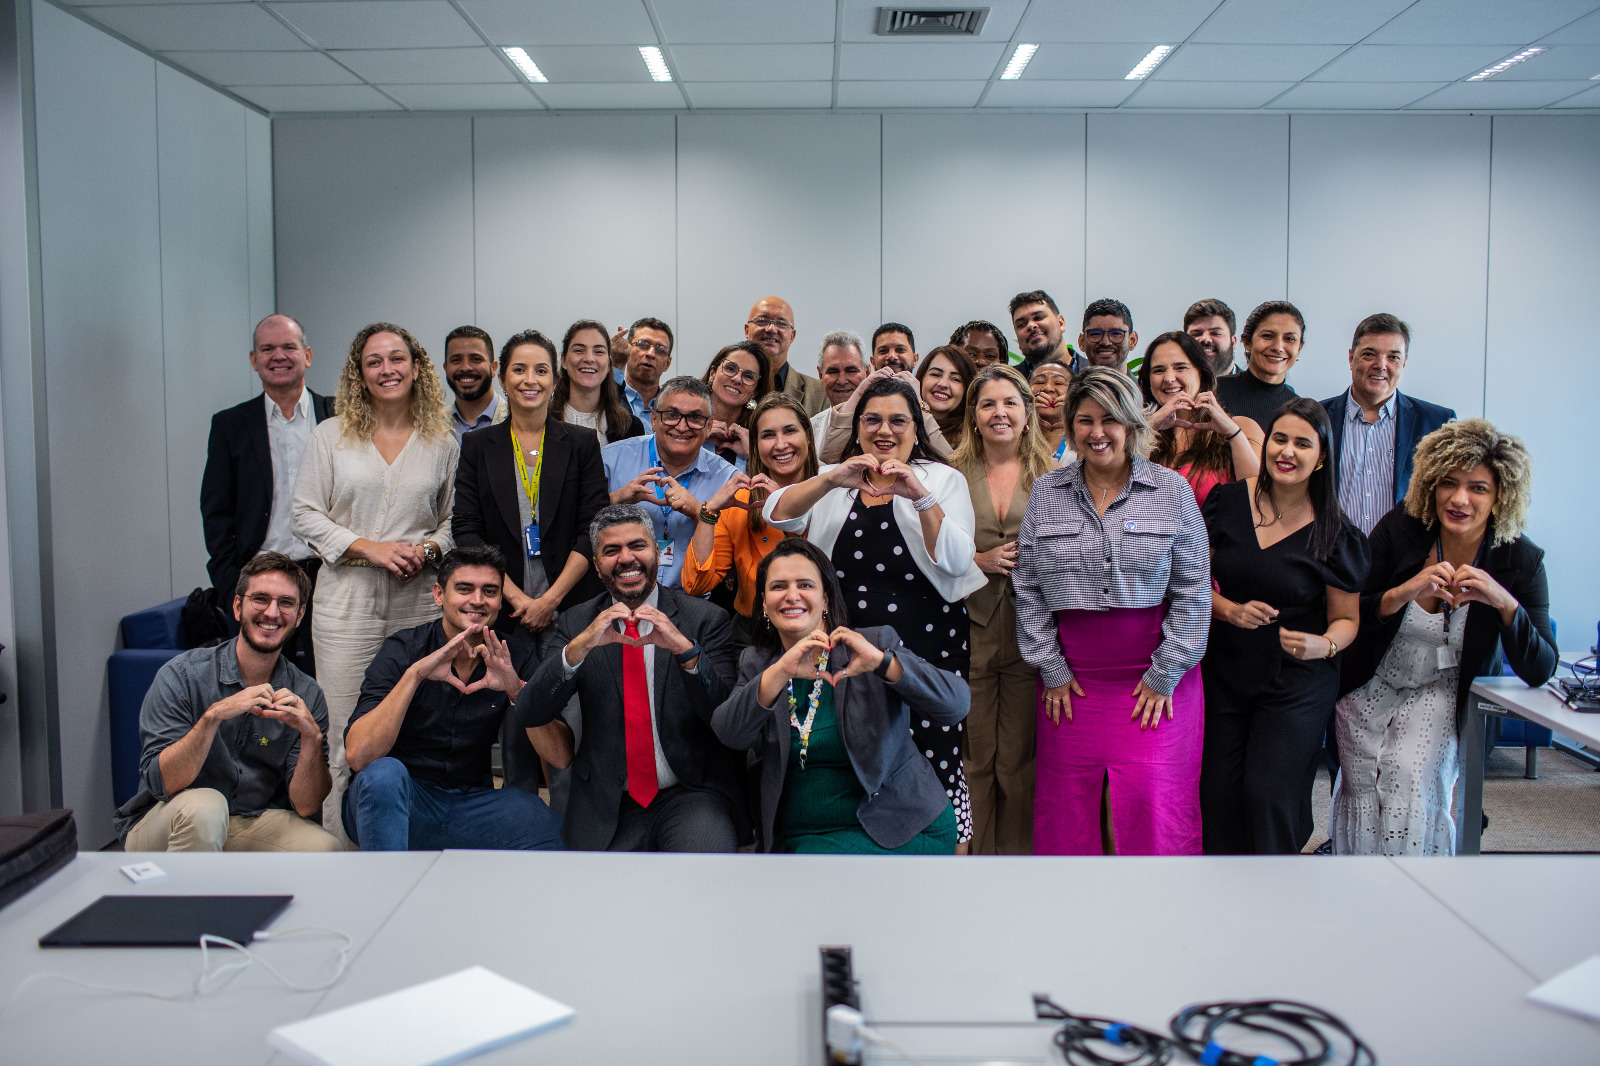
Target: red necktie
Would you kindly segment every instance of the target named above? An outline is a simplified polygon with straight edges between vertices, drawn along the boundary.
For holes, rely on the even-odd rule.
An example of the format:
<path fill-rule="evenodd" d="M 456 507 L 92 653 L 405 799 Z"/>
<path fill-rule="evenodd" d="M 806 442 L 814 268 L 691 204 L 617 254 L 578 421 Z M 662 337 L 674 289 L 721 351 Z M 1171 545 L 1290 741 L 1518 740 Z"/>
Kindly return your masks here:
<path fill-rule="evenodd" d="M 622 649 L 625 741 L 627 768 L 628 792 L 640 806 L 648 807 L 658 792 L 658 783 L 651 711 L 643 647 L 624 645 Z M 625 635 L 631 639 L 639 639 L 637 624 L 631 620 L 625 623 Z"/>

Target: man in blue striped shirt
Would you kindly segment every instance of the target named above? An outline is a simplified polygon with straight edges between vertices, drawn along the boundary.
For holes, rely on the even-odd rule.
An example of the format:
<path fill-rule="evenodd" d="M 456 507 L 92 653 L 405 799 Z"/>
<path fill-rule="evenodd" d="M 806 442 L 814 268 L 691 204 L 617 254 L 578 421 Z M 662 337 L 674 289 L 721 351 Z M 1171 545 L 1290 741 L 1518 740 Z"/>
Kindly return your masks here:
<path fill-rule="evenodd" d="M 1370 315 L 1357 326 L 1349 354 L 1352 386 L 1339 396 L 1321 402 L 1329 413 L 1341 508 L 1354 524 L 1369 535 L 1378 520 L 1405 496 L 1411 478 L 1414 451 L 1419 440 L 1456 416 L 1453 410 L 1402 394 L 1397 390 L 1407 361 L 1410 336 L 1408 325 L 1390 313 Z"/>

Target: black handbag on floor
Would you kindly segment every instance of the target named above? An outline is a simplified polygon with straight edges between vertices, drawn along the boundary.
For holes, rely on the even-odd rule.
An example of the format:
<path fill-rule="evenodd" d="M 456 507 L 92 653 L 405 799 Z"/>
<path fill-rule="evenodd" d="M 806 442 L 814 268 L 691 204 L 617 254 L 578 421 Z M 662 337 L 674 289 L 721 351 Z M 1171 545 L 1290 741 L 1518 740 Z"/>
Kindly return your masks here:
<path fill-rule="evenodd" d="M 53 810 L 0 818 L 0 907 L 4 907 L 30 890 L 73 859 L 77 852 L 77 833 L 72 810 Z"/>

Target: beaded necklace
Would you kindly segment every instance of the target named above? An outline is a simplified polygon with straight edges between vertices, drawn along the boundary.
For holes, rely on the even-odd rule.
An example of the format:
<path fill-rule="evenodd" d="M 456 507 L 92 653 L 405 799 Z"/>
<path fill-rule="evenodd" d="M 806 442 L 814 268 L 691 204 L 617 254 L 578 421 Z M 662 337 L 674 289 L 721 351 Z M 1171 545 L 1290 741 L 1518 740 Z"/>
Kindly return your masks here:
<path fill-rule="evenodd" d="M 798 702 L 795 692 L 795 678 L 788 683 L 788 697 L 791 726 L 800 733 L 800 770 L 805 771 L 808 753 L 809 741 L 817 713 L 823 681 L 819 678 L 813 681 L 813 686 L 808 698 L 808 711 L 803 724 L 798 717 Z M 818 655 L 816 666 L 819 672 L 826 668 L 826 652 Z"/>

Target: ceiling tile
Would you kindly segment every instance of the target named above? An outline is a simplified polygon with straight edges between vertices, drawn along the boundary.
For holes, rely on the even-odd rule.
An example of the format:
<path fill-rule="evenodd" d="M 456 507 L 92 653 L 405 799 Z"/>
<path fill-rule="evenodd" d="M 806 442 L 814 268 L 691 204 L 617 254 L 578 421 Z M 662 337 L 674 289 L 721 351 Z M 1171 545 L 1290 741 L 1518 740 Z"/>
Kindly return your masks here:
<path fill-rule="evenodd" d="M 1534 56 L 1494 76 L 1494 80 L 1586 80 L 1600 73 L 1600 45 L 1587 46 L 1569 45 L 1551 47 L 1548 51 Z"/>
<path fill-rule="evenodd" d="M 414 110 L 447 110 L 460 111 L 483 110 L 545 110 L 523 85 L 487 84 L 407 84 L 403 85 L 382 85 L 383 90 L 393 96 L 408 108 Z"/>
<path fill-rule="evenodd" d="M 678 73 L 685 82 L 732 81 L 788 81 L 831 80 L 833 69 L 833 48 L 831 44 L 793 44 L 784 45 L 672 45 L 671 52 Z"/>
<path fill-rule="evenodd" d="M 1371 36 L 1370 43 L 1449 44 L 1494 44 L 1510 41 L 1520 44 L 1533 41 L 1591 12 L 1595 8 L 1594 0 L 1421 0 Z"/>
<path fill-rule="evenodd" d="M 377 50 L 343 50 L 329 53 L 373 84 L 517 83 L 520 79 L 488 47 L 481 46 L 474 48 L 397 49 Z"/>
<path fill-rule="evenodd" d="M 842 81 L 898 80 L 989 79 L 1004 53 L 1004 45 L 948 42 L 932 43 L 899 41 L 890 43 L 846 44 L 841 46 L 839 76 Z"/>
<path fill-rule="evenodd" d="M 1542 39 L 1539 43 L 1552 44 L 1600 44 L 1600 10 L 1597 11 L 1562 28 Z"/>
<path fill-rule="evenodd" d="M 540 69 L 551 82 L 584 84 L 608 82 L 651 82 L 651 78 L 637 47 L 624 45 L 586 46 L 529 46 L 528 52 Z"/>
<path fill-rule="evenodd" d="M 654 0 L 653 7 L 666 42 L 671 45 L 682 43 L 789 43 L 830 42 L 834 41 L 835 7 L 833 0 Z"/>
<path fill-rule="evenodd" d="M 232 91 L 271 112 L 354 111 L 399 110 L 399 106 L 369 86 L 355 85 L 351 86 L 271 86 L 243 87 Z"/>
<path fill-rule="evenodd" d="M 273 11 L 284 17 L 324 49 L 361 49 L 441 47 L 482 45 L 481 39 L 445 0 L 332 0 L 332 2 L 271 4 Z"/>
<path fill-rule="evenodd" d="M 1340 0 L 1334 3 L 1306 3 L 1295 0 L 1227 0 L 1192 37 L 1195 42 L 1222 43 L 1271 43 L 1352 44 L 1361 40 L 1411 4 L 1414 0 Z"/>
<path fill-rule="evenodd" d="M 1072 108 L 1115 107 L 1128 97 L 1140 83 L 1127 81 L 1030 80 L 1026 78 L 1015 81 L 999 81 L 994 84 L 984 102 L 984 107 L 1061 107 Z"/>
<path fill-rule="evenodd" d="M 830 81 L 686 82 L 684 86 L 696 108 L 829 108 L 832 102 L 832 86 Z"/>
<path fill-rule="evenodd" d="M 1314 76 L 1314 80 L 1347 82 L 1452 81 L 1476 72 L 1504 57 L 1512 45 L 1468 46 L 1382 45 L 1361 45 L 1347 51 Z"/>
<path fill-rule="evenodd" d="M 463 0 L 462 6 L 494 43 L 508 46 L 610 44 L 626 43 L 634 45 L 656 43 L 656 36 L 642 0 L 584 0 L 568 3 L 531 3 L 527 0 Z"/>
<path fill-rule="evenodd" d="M 1479 83 L 1459 82 L 1447 86 L 1439 92 L 1418 101 L 1412 106 L 1421 109 L 1452 109 L 1469 110 L 1489 108 L 1518 109 L 1538 108 L 1572 95 L 1585 87 L 1587 82 L 1556 82 L 1502 81 L 1496 78 Z"/>
<path fill-rule="evenodd" d="M 252 0 L 62 0 L 64 5 L 70 7 L 129 6 L 144 6 L 152 4 L 161 4 L 172 3 L 179 4 L 224 3 L 248 3 Z"/>
<path fill-rule="evenodd" d="M 1125 103 L 1126 108 L 1204 109 L 1258 108 L 1292 86 L 1293 82 L 1204 82 L 1152 81 L 1144 83 L 1144 88 Z"/>
<path fill-rule="evenodd" d="M 882 0 L 843 0 L 842 32 L 841 39 L 847 42 L 883 42 L 895 39 L 877 36 L 878 7 L 883 6 L 938 9 L 961 8 L 962 4 L 946 0 L 931 4 L 913 3 L 885 5 Z M 971 5 L 989 7 L 989 13 L 983 24 L 981 32 L 975 37 L 960 37 L 959 40 L 1005 43 L 1009 40 L 1028 7 L 1028 0 L 979 0 Z M 931 39 L 912 37 L 913 41 Z"/>
<path fill-rule="evenodd" d="M 975 106 L 987 82 L 983 80 L 942 80 L 936 81 L 843 81 L 839 83 L 838 103 L 839 107 L 876 108 L 969 108 Z"/>
<path fill-rule="evenodd" d="M 1218 6 L 1216 0 L 1143 0 L 1135 6 L 1127 3 L 1111 4 L 1101 0 L 1059 0 L 1053 3 L 1033 5 L 1022 22 L 1017 35 L 1019 40 L 1033 42 L 1120 42 L 1146 40 L 1175 44 L 1186 39 Z"/>
<path fill-rule="evenodd" d="M 1269 106 L 1275 109 L 1395 109 L 1403 107 L 1448 83 L 1438 82 L 1362 83 L 1344 82 L 1303 82 L 1273 100 Z"/>
<path fill-rule="evenodd" d="M 1344 51 L 1346 47 L 1338 45 L 1186 44 L 1160 64 L 1152 76 L 1152 80 L 1203 81 L 1296 81 L 1308 76 Z"/>
<path fill-rule="evenodd" d="M 333 85 L 358 83 L 360 79 L 321 53 L 309 51 L 270 51 L 248 52 L 178 51 L 165 53 L 163 57 L 180 67 L 216 84 L 227 86 L 266 85 Z"/>
<path fill-rule="evenodd" d="M 188 50 L 224 50 L 305 49 L 302 41 L 265 11 L 252 5 L 228 4 L 197 5 L 189 4 L 165 4 L 96 8 L 85 15 L 149 49 L 157 51 Z"/>
<path fill-rule="evenodd" d="M 1159 42 L 1141 43 L 1112 43 L 1090 44 L 1048 43 L 1041 45 L 1024 72 L 1022 80 L 1072 81 L 1077 80 L 1122 80 Z"/>
<path fill-rule="evenodd" d="M 1549 105 L 1554 108 L 1600 108 L 1600 84 L 1595 87 Z"/>
<path fill-rule="evenodd" d="M 538 86 L 538 92 L 552 108 L 575 109 L 685 109 L 684 97 L 675 83 L 646 82 L 641 84 L 605 83 L 579 84 L 562 84 L 552 83 Z"/>

